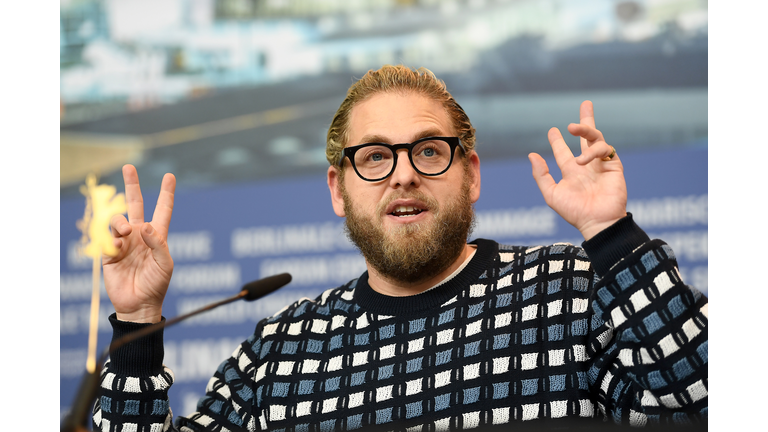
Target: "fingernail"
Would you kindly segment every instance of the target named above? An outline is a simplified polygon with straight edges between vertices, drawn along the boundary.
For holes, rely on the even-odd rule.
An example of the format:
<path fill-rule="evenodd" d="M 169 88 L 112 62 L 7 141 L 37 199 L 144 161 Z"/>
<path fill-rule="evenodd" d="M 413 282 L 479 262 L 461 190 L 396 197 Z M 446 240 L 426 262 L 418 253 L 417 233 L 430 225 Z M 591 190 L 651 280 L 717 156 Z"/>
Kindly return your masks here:
<path fill-rule="evenodd" d="M 151 225 L 149 224 L 145 224 L 144 229 L 145 234 L 151 234 L 153 233 L 153 229 Z"/>

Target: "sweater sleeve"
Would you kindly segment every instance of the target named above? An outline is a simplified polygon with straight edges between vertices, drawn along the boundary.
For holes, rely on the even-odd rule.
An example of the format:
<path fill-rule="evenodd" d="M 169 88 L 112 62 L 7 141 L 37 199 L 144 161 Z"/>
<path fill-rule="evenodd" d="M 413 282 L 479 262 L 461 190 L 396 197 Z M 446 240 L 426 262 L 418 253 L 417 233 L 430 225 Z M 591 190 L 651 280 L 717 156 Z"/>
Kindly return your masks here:
<path fill-rule="evenodd" d="M 600 411 L 615 422 L 637 426 L 660 424 L 688 425 L 706 421 L 708 402 L 708 321 L 707 298 L 694 288 L 686 285 L 681 278 L 672 249 L 661 240 L 650 240 L 629 215 L 583 244 L 596 273 L 591 303 L 593 314 L 590 337 L 592 342 L 588 350 L 591 360 L 588 378 Z"/>
<path fill-rule="evenodd" d="M 100 396 L 97 400 L 93 412 L 93 429 L 105 432 L 116 430 L 140 430 L 163 431 L 171 430 L 171 421 L 172 415 L 168 401 L 168 390 L 173 382 L 173 373 L 163 366 L 163 331 L 161 330 L 116 349 L 102 369 L 100 384 Z M 151 325 L 119 321 L 113 313 L 109 318 L 113 331 L 113 342 L 130 333 Z"/>
<path fill-rule="evenodd" d="M 117 350 L 105 364 L 101 377 L 101 393 L 93 409 L 93 428 L 102 432 L 128 430 L 159 432 L 174 431 L 258 430 L 260 425 L 251 413 L 253 393 L 249 385 L 255 372 L 253 360 L 257 357 L 253 349 L 260 344 L 254 336 L 242 343 L 229 358 L 222 362 L 206 387 L 206 394 L 199 400 L 196 412 L 187 417 L 177 417 L 175 424 L 169 404 L 168 391 L 174 380 L 172 371 L 163 365 L 163 335 L 161 331 L 128 344 Z M 148 325 L 119 321 L 114 314 L 109 318 L 113 328 L 113 341 L 131 332 Z"/>

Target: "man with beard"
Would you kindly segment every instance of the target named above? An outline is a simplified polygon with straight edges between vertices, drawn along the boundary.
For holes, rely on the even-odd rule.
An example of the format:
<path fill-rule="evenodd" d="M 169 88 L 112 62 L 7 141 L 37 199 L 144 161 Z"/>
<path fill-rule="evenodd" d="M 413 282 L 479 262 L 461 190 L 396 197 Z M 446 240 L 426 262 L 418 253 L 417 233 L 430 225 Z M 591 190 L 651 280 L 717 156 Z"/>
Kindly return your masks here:
<path fill-rule="evenodd" d="M 562 428 L 579 419 L 587 429 L 607 422 L 637 426 L 695 423 L 707 420 L 707 299 L 680 279 L 672 250 L 660 240 L 650 240 L 626 212 L 626 190 L 621 162 L 595 126 L 591 102 L 582 103 L 579 124 L 568 125 L 569 133 L 582 137 L 581 156 L 574 157 L 555 127 L 547 135 L 564 178 L 556 183 L 540 155 L 530 154 L 534 177 L 547 203 L 585 236 L 582 248 L 566 244 L 530 247 L 500 245 L 485 238 L 466 243 L 473 224 L 473 204 L 480 196 L 480 164 L 472 126 L 459 105 L 430 71 L 387 66 L 370 72 L 352 86 L 329 128 L 326 153 L 330 164 L 327 179 L 335 214 L 346 219 L 347 233 L 364 255 L 368 270 L 358 278 L 313 300 L 301 300 L 259 323 L 254 332 L 216 371 L 194 413 L 173 423 L 166 396 L 174 375 L 162 365 L 162 333 L 119 349 L 104 368 L 101 397 L 94 408 L 94 426 L 101 430 L 245 430 L 324 431 L 368 428 L 403 431 L 434 431 L 528 425 Z M 119 255 L 104 258 L 105 286 L 117 313 L 111 317 L 115 337 L 162 319 L 162 302 L 174 267 L 165 242 L 173 205 L 174 177 L 165 176 L 152 223 L 145 223 L 138 177 L 133 166 L 123 167 L 129 218 L 115 217 L 111 223 Z"/>

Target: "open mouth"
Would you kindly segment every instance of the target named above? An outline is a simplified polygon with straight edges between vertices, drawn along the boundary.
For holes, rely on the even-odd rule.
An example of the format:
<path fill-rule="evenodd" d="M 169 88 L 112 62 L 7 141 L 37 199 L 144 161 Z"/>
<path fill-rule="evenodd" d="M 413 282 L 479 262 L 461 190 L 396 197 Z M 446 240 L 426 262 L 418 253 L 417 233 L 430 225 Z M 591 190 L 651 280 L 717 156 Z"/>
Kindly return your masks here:
<path fill-rule="evenodd" d="M 423 212 L 424 210 L 417 207 L 409 206 L 397 206 L 390 214 L 397 217 L 409 217 L 417 215 Z"/>

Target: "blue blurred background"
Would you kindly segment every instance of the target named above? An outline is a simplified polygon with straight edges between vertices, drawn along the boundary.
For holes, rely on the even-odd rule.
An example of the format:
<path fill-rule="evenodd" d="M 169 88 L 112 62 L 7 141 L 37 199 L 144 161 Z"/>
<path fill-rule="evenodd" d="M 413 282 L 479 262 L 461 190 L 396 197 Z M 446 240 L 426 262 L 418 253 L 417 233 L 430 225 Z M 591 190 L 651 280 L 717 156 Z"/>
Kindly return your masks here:
<path fill-rule="evenodd" d="M 546 130 L 578 121 L 578 106 L 585 98 L 594 101 L 597 124 L 624 161 L 630 197 L 629 209 L 652 236 L 663 238 L 675 249 L 684 279 L 708 295 L 708 18 L 707 1 L 690 0 L 412 0 L 339 1 L 235 0 L 62 0 L 60 6 L 60 300 L 60 414 L 65 416 L 84 370 L 87 350 L 92 264 L 77 251 L 82 234 L 75 225 L 85 211 L 85 198 L 79 190 L 89 172 L 122 191 L 121 165 L 135 163 L 142 183 L 147 213 L 151 215 L 163 173 L 174 172 L 178 185 L 169 242 L 176 266 L 163 313 L 169 318 L 235 293 L 244 282 L 284 271 L 293 273 L 293 283 L 259 302 L 234 304 L 166 330 L 166 363 L 176 374 L 171 406 L 175 415 L 189 414 L 218 363 L 251 333 L 257 321 L 302 297 L 310 297 L 359 275 L 365 269 L 363 260 L 342 234 L 342 221 L 333 214 L 325 181 L 325 136 L 330 120 L 353 80 L 386 63 L 429 68 L 443 79 L 476 126 L 484 187 L 477 208 L 478 225 L 473 235 L 515 244 L 580 243 L 579 234 L 547 208 L 532 179 L 526 154 L 539 151 L 553 167 Z M 113 310 L 102 288 L 99 348 L 106 347 L 112 334 L 106 318 Z M 579 140 L 565 138 L 576 152 Z"/>

